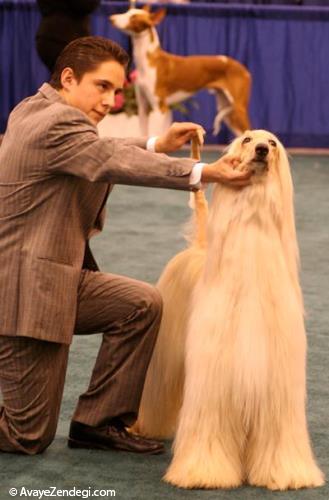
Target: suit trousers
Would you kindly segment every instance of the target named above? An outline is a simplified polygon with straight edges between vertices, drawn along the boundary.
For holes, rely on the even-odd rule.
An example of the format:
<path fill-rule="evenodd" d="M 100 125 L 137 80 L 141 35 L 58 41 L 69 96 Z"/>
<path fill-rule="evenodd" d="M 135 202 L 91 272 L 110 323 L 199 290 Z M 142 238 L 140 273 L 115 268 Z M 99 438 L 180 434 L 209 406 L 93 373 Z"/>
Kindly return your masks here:
<path fill-rule="evenodd" d="M 96 427 L 104 426 L 114 419 L 119 418 L 128 426 L 136 420 L 147 369 L 150 360 L 161 321 L 162 303 L 159 293 L 152 285 L 125 277 L 87 270 L 82 270 L 78 294 L 78 306 L 75 330 L 76 334 L 85 335 L 103 332 L 102 341 L 87 391 L 80 396 L 72 420 Z M 69 345 L 40 340 L 28 337 L 10 336 L 0 336 L 0 386 L 4 403 L 0 410 L 0 450 L 7 452 L 19 452 L 32 455 L 43 451 L 52 441 L 55 435 L 62 397 L 69 351 Z"/>

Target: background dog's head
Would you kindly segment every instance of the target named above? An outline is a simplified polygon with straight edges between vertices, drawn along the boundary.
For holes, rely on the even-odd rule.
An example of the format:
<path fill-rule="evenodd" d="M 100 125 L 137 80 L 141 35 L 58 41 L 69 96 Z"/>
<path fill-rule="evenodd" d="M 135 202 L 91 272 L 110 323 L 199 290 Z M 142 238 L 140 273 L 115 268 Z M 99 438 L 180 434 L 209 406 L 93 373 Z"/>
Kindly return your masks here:
<path fill-rule="evenodd" d="M 127 12 L 120 14 L 111 15 L 109 19 L 113 26 L 122 31 L 130 35 L 134 35 L 139 34 L 147 30 L 160 23 L 166 14 L 166 9 L 162 8 L 154 12 L 151 12 L 150 7 L 147 5 L 141 9 L 131 8 Z"/>

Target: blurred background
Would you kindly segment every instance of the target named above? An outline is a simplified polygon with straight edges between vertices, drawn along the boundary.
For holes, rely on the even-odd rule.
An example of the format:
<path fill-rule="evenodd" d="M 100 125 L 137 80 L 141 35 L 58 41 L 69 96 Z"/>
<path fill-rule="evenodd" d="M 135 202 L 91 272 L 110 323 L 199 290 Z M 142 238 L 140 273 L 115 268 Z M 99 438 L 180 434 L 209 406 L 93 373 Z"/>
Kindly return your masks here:
<path fill-rule="evenodd" d="M 167 16 L 158 27 L 162 48 L 175 54 L 221 54 L 233 57 L 247 66 L 253 78 L 250 112 L 253 128 L 266 128 L 275 133 L 289 148 L 307 148 L 307 156 L 294 155 L 291 160 L 295 189 L 297 231 L 301 252 L 302 271 L 301 275 L 305 301 L 306 323 L 309 340 L 308 363 L 308 421 L 316 455 L 323 470 L 329 475 L 329 391 L 328 387 L 329 277 L 329 235 L 327 225 L 329 210 L 328 186 L 329 182 L 328 156 L 329 140 L 329 53 L 329 2 L 324 0 L 211 1 L 205 2 L 152 2 L 167 7 Z M 167 455 L 141 458 L 132 454 L 100 453 L 94 450 L 69 450 L 66 445 L 69 422 L 78 396 L 86 387 L 100 341 L 100 334 L 75 339 L 72 346 L 61 415 L 56 439 L 44 455 L 33 457 L 2 454 L 0 472 L 0 499 L 7 499 L 9 487 L 45 488 L 50 486 L 116 488 L 118 498 L 143 500 L 148 499 L 245 500 L 273 498 L 273 493 L 260 489 L 244 487 L 234 491 L 186 491 L 173 488 L 160 481 L 170 459 L 170 442 Z M 110 37 L 132 52 L 129 38 L 112 27 L 108 21 L 109 15 L 126 11 L 129 2 L 82 0 L 0 0 L 0 133 L 4 132 L 10 111 L 22 99 L 35 93 L 40 85 L 49 79 L 49 67 L 42 60 L 51 60 L 52 51 L 70 37 L 81 36 L 88 33 Z M 118 273 L 155 283 L 169 259 L 185 246 L 183 228 L 190 215 L 187 193 L 116 185 L 109 199 L 108 214 L 103 234 L 92 240 L 92 247 L 101 269 L 106 272 Z M 202 153 L 203 161 L 212 161 L 219 157 L 220 145 L 227 144 L 232 137 L 224 125 L 219 136 L 212 136 L 212 124 L 215 112 L 213 97 L 203 91 L 186 103 L 184 113 L 174 111 L 177 120 L 192 120 L 202 124 L 207 131 L 206 141 L 216 151 Z M 322 488 L 298 492 L 298 499 L 329 499 L 329 484 Z M 297 494 L 293 491 L 274 494 L 278 499 L 297 500 Z M 64 20 L 58 21 L 58 11 L 69 10 Z M 123 108 L 118 114 L 125 115 L 128 111 Z M 132 128 L 128 127 L 127 134 L 134 135 Z M 65 24 L 69 18 L 72 22 L 69 27 Z"/>
<path fill-rule="evenodd" d="M 329 147 L 329 101 L 327 97 L 329 85 L 328 51 L 329 47 L 329 2 L 324 0 L 296 0 L 214 1 L 203 2 L 175 3 L 154 2 L 154 7 L 166 5 L 167 15 L 157 28 L 163 49 L 176 54 L 223 54 L 235 58 L 247 66 L 252 75 L 253 85 L 249 111 L 253 128 L 266 128 L 275 133 L 287 147 L 324 148 Z M 0 0 L 0 133 L 4 132 L 9 112 L 22 99 L 36 92 L 41 83 L 49 78 L 49 71 L 37 54 L 35 38 L 40 26 L 41 14 L 39 4 L 48 4 L 46 0 Z M 91 33 L 112 38 L 131 52 L 131 45 L 128 37 L 111 26 L 108 20 L 109 15 L 126 11 L 130 3 L 104 0 L 81 0 L 80 7 L 85 3 L 89 4 L 89 29 Z M 212 124 L 215 112 L 214 97 L 203 91 L 188 101 L 184 113 L 175 112 L 175 119 L 197 121 L 207 130 L 207 144 L 226 144 L 232 137 L 224 125 L 219 136 L 212 136 Z M 56 25 L 57 34 L 51 36 L 60 40 L 66 27 L 59 21 Z M 61 6 L 79 1 L 47 0 L 49 4 Z M 87 15 L 77 13 L 74 18 Z M 45 41 L 39 41 L 39 49 Z M 76 34 L 81 37 L 81 30 Z"/>

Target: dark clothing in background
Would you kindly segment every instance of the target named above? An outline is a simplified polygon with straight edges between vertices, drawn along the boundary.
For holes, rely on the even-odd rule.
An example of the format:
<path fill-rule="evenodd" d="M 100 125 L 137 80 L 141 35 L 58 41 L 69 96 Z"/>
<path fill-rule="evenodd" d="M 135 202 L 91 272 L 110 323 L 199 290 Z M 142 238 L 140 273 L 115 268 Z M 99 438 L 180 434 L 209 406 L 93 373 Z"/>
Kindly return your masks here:
<path fill-rule="evenodd" d="M 36 0 L 42 15 L 42 19 L 36 35 L 36 46 L 38 54 L 42 61 L 52 73 L 57 57 L 68 43 L 77 38 L 90 35 L 89 16 L 100 4 L 100 0 Z"/>

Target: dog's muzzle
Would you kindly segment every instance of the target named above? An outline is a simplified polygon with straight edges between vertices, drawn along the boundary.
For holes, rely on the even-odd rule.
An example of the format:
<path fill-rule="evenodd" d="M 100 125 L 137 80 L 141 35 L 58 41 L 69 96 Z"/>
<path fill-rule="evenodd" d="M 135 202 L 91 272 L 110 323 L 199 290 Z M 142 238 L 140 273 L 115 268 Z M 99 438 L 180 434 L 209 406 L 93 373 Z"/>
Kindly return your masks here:
<path fill-rule="evenodd" d="M 269 147 L 265 144 L 261 143 L 256 145 L 255 149 L 257 157 L 262 158 L 260 159 L 265 159 L 267 156 L 269 152 Z"/>
<path fill-rule="evenodd" d="M 256 174 L 260 174 L 268 170 L 268 158 L 269 148 L 267 144 L 263 143 L 260 143 L 256 145 L 255 150 L 255 155 L 252 162 Z"/>
<path fill-rule="evenodd" d="M 122 25 L 122 20 L 120 24 L 120 20 L 119 15 L 112 15 L 108 17 L 108 19 L 113 26 L 119 29 L 124 29 L 124 26 L 120 26 L 121 23 Z"/>

